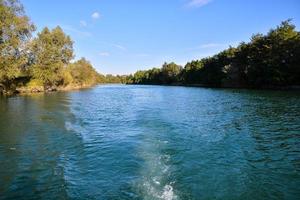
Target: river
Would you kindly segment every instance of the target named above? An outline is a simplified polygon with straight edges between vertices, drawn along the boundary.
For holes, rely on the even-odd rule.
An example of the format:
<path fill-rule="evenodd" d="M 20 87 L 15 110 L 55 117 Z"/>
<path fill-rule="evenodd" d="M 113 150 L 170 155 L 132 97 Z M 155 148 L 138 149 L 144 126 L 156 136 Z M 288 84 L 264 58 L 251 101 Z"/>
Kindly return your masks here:
<path fill-rule="evenodd" d="M 189 87 L 106 85 L 100 85 L 93 88 L 76 91 L 8 97 L 0 97 L 0 199 L 144 199 L 148 200 L 163 199 L 167 200 L 178 199 L 299 199 L 300 195 L 300 93 L 289 91 L 267 91 L 195 88 Z"/>

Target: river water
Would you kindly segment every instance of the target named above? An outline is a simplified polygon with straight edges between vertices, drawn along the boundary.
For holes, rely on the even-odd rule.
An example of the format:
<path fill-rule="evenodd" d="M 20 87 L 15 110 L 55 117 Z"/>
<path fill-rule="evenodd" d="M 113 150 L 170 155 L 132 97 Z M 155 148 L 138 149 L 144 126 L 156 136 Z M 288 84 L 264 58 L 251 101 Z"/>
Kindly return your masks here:
<path fill-rule="evenodd" d="M 300 92 L 294 92 L 193 88 L 185 87 L 106 85 L 101 85 L 94 88 L 77 91 L 9 97 L 0 97 L 0 199 L 144 199 L 148 200 L 163 199 L 167 200 L 178 199 L 300 199 Z"/>

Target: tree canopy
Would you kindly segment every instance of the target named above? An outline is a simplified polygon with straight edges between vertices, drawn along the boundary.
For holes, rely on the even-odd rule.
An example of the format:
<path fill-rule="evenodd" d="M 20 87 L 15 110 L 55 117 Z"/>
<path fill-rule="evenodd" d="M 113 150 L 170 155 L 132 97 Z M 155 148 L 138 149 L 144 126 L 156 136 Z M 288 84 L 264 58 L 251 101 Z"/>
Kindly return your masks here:
<path fill-rule="evenodd" d="M 15 92 L 17 87 L 38 88 L 44 88 L 41 90 L 51 90 L 58 87 L 75 86 L 88 86 L 93 84 L 110 82 L 117 83 L 125 82 L 126 77 L 109 75 L 105 76 L 98 73 L 93 67 L 90 62 L 83 58 L 77 61 L 71 62 L 74 57 L 73 42 L 71 38 L 58 26 L 51 30 L 47 27 L 43 28 L 41 32 L 37 33 L 36 37 L 32 39 L 32 32 L 35 31 L 35 26 L 25 14 L 22 4 L 17 0 L 0 0 L 0 94 L 3 93 Z"/>
<path fill-rule="evenodd" d="M 62 78 L 61 75 L 64 67 L 68 65 L 70 61 L 73 57 L 73 43 L 70 37 L 65 34 L 59 26 L 50 31 L 46 26 L 32 42 L 31 47 L 33 57 L 32 74 L 34 78 L 42 81 L 45 87 L 54 85 L 58 85 Z M 81 67 L 84 68 L 85 66 Z"/>
<path fill-rule="evenodd" d="M 271 29 L 266 35 L 260 34 L 255 34 L 248 43 L 242 42 L 236 47 L 231 47 L 213 56 L 189 62 L 182 68 L 174 63 L 165 64 L 160 68 L 154 68 L 149 70 L 137 71 L 134 75 L 130 76 L 128 83 L 141 84 L 196 84 L 217 87 L 239 87 L 256 88 L 283 87 L 296 85 L 300 85 L 300 34 L 290 20 L 286 20 L 274 29 Z"/>
<path fill-rule="evenodd" d="M 45 90 L 73 85 L 80 86 L 86 86 L 101 83 L 122 83 L 145 84 L 183 84 L 200 85 L 216 87 L 235 87 L 258 88 L 300 86 L 300 33 L 293 24 L 291 20 L 284 21 L 275 28 L 270 30 L 267 34 L 254 34 L 251 38 L 250 43 L 242 42 L 236 47 L 230 47 L 215 55 L 197 60 L 190 61 L 183 67 L 173 62 L 169 63 L 164 63 L 160 68 L 158 67 L 147 70 L 140 70 L 132 75 L 124 76 L 103 75 L 98 73 L 93 67 L 89 61 L 84 58 L 74 62 L 73 40 L 58 26 L 52 29 L 45 27 L 32 39 L 32 34 L 35 30 L 35 26 L 25 14 L 22 4 L 17 0 L 0 0 L 0 93 L 4 93 L 10 91 L 16 91 L 17 87 L 37 86 L 38 85 Z"/>
<path fill-rule="evenodd" d="M 25 71 L 28 64 L 28 41 L 30 40 L 32 31 L 36 30 L 34 26 L 24 12 L 23 6 L 19 2 L 15 0 L 0 0 L 0 87 L 8 89 L 14 85 L 13 80 L 20 76 L 22 76 Z"/>

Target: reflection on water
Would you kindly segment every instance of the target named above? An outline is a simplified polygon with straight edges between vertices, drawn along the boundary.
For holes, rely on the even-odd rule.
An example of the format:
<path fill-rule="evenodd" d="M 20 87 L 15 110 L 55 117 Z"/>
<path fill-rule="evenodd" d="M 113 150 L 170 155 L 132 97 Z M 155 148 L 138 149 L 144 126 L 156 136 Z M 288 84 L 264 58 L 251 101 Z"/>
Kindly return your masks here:
<path fill-rule="evenodd" d="M 0 199 L 150 199 L 298 199 L 300 194 L 300 94 L 293 92 L 230 90 L 177 87 L 107 85 L 90 89 L 71 92 L 63 92 L 6 98 L 0 96 Z"/>

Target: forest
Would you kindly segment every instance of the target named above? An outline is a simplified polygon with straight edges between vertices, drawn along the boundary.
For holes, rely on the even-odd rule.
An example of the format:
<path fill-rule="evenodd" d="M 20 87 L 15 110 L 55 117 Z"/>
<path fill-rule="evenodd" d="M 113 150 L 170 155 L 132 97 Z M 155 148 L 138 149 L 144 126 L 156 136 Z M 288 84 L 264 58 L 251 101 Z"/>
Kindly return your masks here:
<path fill-rule="evenodd" d="M 147 70 L 140 70 L 128 77 L 127 84 L 151 84 L 174 85 L 190 85 L 212 87 L 256 88 L 268 88 L 272 89 L 283 88 L 299 88 L 300 82 L 300 32 L 298 32 L 290 19 L 283 22 L 274 29 L 272 29 L 266 34 L 256 34 L 252 36 L 250 42 L 242 42 L 236 47 L 229 46 L 229 48 L 218 53 L 212 56 L 189 62 L 183 67 L 173 62 L 169 63 L 165 63 L 159 68 L 154 68 Z"/>
<path fill-rule="evenodd" d="M 36 29 L 36 27 L 25 13 L 22 4 L 16 0 L 0 0 L 0 94 L 11 94 L 19 92 L 33 92 L 52 91 L 60 89 L 88 87 L 100 83 L 118 83 L 126 81 L 123 76 L 103 75 L 98 73 L 93 67 L 89 61 L 84 58 L 73 62 L 75 56 L 73 47 L 74 41 L 58 26 L 52 29 L 46 27 L 33 38 L 33 33 Z"/>
<path fill-rule="evenodd" d="M 140 70 L 132 75 L 124 76 L 105 75 L 98 73 L 87 59 L 74 60 L 75 56 L 72 39 L 58 26 L 52 29 L 45 27 L 33 37 L 36 27 L 25 13 L 22 4 L 17 0 L 0 0 L 0 94 L 11 94 L 21 92 L 38 92 L 87 87 L 100 83 L 154 84 L 163 85 L 184 85 L 214 87 L 255 88 L 299 88 L 300 82 L 300 33 L 290 19 L 283 22 L 275 28 L 270 30 L 267 34 L 256 34 L 252 36 L 249 42 L 242 42 L 236 47 L 231 46 L 215 55 L 197 60 L 190 61 L 183 67 L 173 62 L 165 63 L 161 66 L 147 70 Z"/>

